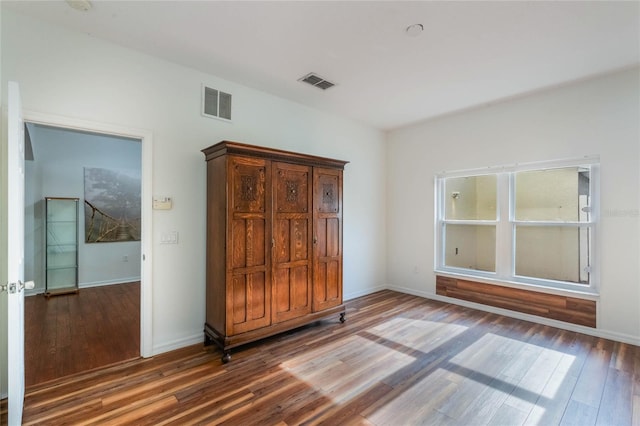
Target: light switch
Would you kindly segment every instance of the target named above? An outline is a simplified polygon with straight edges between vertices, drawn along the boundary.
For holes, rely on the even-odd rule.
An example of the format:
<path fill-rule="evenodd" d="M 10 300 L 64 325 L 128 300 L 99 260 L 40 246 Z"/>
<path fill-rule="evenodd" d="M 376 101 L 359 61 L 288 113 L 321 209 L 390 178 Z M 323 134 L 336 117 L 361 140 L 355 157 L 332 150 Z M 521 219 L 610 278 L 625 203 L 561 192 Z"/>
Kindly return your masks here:
<path fill-rule="evenodd" d="M 161 234 L 160 243 L 163 244 L 177 244 L 178 242 L 178 232 L 176 231 L 171 231 L 173 232 L 163 233 Z"/>
<path fill-rule="evenodd" d="M 154 197 L 153 200 L 153 209 L 156 210 L 170 210 L 172 207 L 172 198 L 170 197 Z"/>

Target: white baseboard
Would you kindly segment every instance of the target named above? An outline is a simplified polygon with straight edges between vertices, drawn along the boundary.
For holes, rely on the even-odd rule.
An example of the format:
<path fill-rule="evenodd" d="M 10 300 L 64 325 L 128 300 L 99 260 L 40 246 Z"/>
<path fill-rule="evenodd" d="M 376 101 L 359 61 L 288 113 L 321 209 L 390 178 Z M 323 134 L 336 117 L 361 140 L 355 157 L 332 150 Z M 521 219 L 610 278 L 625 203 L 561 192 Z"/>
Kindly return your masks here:
<path fill-rule="evenodd" d="M 345 293 L 343 296 L 343 300 L 345 301 L 364 296 L 380 291 L 387 289 L 389 287 L 383 286 L 377 286 L 379 287 L 370 288 L 353 292 Z"/>
<path fill-rule="evenodd" d="M 123 278 L 112 280 L 91 282 L 85 283 L 79 283 L 78 287 L 81 289 L 83 288 L 87 288 L 104 286 L 129 283 L 139 281 L 142 279 L 138 276 L 139 277 L 133 277 Z M 45 289 L 41 288 L 30 290 L 25 290 L 25 296 L 32 296 L 45 293 Z"/>
<path fill-rule="evenodd" d="M 79 283 L 79 288 L 85 288 L 105 286 L 117 284 L 121 284 L 134 282 L 142 280 L 140 276 L 135 277 L 130 277 L 120 278 L 112 280 L 100 281 L 91 282 Z"/>
<path fill-rule="evenodd" d="M 442 296 L 428 292 L 390 285 L 387 285 L 387 289 L 443 302 L 462 306 L 483 311 L 494 313 L 514 318 L 528 321 L 589 335 L 634 345 L 640 347 L 640 337 L 615 332 L 607 330 L 600 329 L 582 326 L 528 314 L 521 313 L 491 306 L 470 302 L 464 300 Z"/>
<path fill-rule="evenodd" d="M 204 346 L 204 332 L 195 335 L 189 336 L 184 338 L 178 339 L 156 346 L 154 344 L 152 351 L 152 356 L 157 355 L 200 343 Z"/>
<path fill-rule="evenodd" d="M 81 283 L 80 282 L 78 286 L 80 289 L 85 288 L 97 287 L 104 286 L 129 283 L 139 281 L 142 279 L 138 276 L 139 277 L 129 277 L 112 280 Z M 29 290 L 25 290 L 25 296 L 31 296 L 45 293 L 45 288 L 39 288 L 37 289 Z"/>

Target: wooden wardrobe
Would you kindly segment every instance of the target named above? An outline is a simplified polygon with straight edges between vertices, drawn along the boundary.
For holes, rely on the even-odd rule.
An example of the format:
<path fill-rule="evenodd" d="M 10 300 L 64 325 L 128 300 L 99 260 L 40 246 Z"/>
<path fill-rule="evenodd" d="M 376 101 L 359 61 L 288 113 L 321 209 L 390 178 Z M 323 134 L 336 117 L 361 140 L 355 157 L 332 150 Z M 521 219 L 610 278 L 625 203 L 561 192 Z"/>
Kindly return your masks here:
<path fill-rule="evenodd" d="M 231 348 L 307 324 L 334 315 L 344 323 L 345 310 L 342 299 L 342 180 L 345 161 L 330 159 L 227 141 L 223 141 L 203 150 L 207 163 L 207 205 L 206 302 L 205 343 L 216 342 L 223 351 L 223 362 L 229 362 Z"/>

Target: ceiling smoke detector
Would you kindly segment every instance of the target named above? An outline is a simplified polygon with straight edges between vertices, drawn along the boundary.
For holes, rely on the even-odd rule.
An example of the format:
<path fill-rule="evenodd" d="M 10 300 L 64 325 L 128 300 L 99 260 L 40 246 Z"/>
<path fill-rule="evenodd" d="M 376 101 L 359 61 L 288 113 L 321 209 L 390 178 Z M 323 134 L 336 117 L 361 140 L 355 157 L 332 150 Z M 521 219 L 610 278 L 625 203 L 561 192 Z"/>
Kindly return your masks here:
<path fill-rule="evenodd" d="M 310 73 L 297 80 L 299 81 L 307 83 L 311 85 L 319 88 L 325 90 L 331 87 L 335 86 L 335 83 L 330 82 L 314 73 Z"/>
<path fill-rule="evenodd" d="M 70 7 L 74 9 L 82 12 L 86 12 L 90 10 L 92 7 L 91 1 L 87 0 L 66 0 L 66 2 Z"/>

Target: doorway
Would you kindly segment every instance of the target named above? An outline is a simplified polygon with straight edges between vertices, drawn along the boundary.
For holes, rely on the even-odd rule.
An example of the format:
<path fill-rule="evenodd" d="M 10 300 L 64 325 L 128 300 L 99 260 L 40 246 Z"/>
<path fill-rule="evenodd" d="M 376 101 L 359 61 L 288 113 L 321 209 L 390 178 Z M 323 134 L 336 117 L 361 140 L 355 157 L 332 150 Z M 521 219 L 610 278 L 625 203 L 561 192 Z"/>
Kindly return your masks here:
<path fill-rule="evenodd" d="M 37 284 L 36 289 L 28 294 L 43 293 L 45 278 L 42 266 L 44 232 L 40 218 L 43 214 L 40 199 L 44 196 L 75 196 L 84 200 L 84 167 L 124 169 L 137 169 L 141 179 L 141 217 L 139 241 L 86 243 L 84 221 L 78 226 L 79 248 L 78 277 L 81 298 L 74 295 L 55 296 L 47 300 L 49 314 L 59 316 L 82 312 L 99 314 L 97 320 L 85 318 L 89 321 L 98 322 L 93 328 L 97 334 L 108 332 L 108 327 L 100 327 L 100 314 L 103 321 L 110 321 L 105 307 L 87 311 L 81 304 L 110 300 L 113 315 L 123 316 L 123 311 L 115 305 L 119 299 L 127 300 L 126 316 L 135 313 L 135 323 L 126 329 L 116 326 L 116 335 L 120 330 L 120 336 L 100 336 L 99 339 L 112 339 L 114 351 L 120 353 L 122 360 L 132 358 L 132 348 L 123 344 L 134 336 L 134 356 L 151 357 L 150 284 L 150 262 L 144 262 L 150 255 L 150 212 L 145 207 L 144 199 L 150 192 L 151 132 L 80 121 L 62 117 L 25 113 L 25 122 L 29 125 L 34 161 L 26 165 L 27 181 L 33 180 L 29 192 L 25 217 L 32 224 L 27 224 L 26 249 L 33 256 L 25 271 Z M 46 353 L 39 353 L 46 363 L 53 351 L 64 351 L 49 342 Z M 91 344 L 87 344 L 85 354 L 75 354 L 69 358 L 96 357 L 90 354 Z M 58 334 L 63 336 L 74 328 L 67 325 Z M 81 200 L 79 216 L 84 219 L 84 207 Z M 52 136 L 64 144 L 58 146 L 51 141 Z M 100 356 L 111 364 L 115 358 Z M 57 174 L 59 182 L 50 177 Z M 27 324 L 26 332 L 34 328 Z M 50 144 L 43 150 L 42 143 Z M 82 330 L 82 324 L 74 324 Z M 39 167 L 33 166 L 40 161 Z M 63 325 L 67 320 L 61 319 Z"/>

